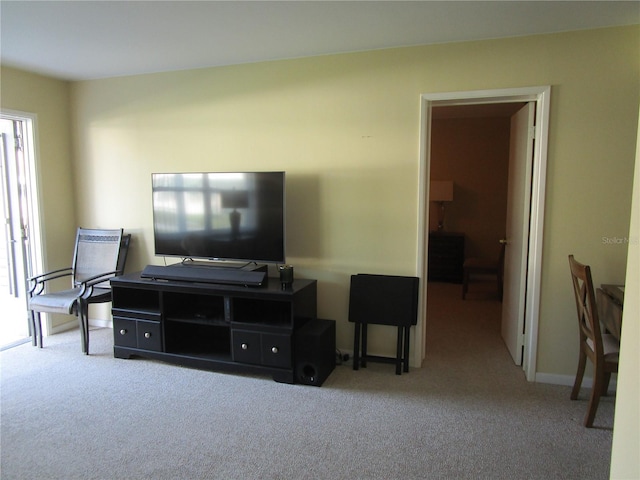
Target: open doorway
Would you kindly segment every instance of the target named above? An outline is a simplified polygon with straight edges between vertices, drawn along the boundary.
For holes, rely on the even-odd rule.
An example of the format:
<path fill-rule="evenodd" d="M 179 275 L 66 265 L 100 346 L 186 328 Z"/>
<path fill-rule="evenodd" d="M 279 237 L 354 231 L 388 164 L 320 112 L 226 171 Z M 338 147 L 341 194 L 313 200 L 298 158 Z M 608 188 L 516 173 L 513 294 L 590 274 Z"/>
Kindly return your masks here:
<path fill-rule="evenodd" d="M 497 262 L 507 241 L 507 213 L 513 211 L 509 208 L 509 201 L 514 194 L 512 174 L 522 175 L 522 170 L 511 166 L 512 117 L 526 106 L 525 102 L 433 107 L 432 112 L 430 179 L 429 245 L 427 297 L 428 308 L 427 325 L 431 332 L 436 324 L 442 326 L 443 306 L 449 306 L 450 323 L 476 327 L 462 318 L 461 312 L 475 313 L 478 321 L 497 329 L 500 338 L 503 307 L 507 316 L 513 316 L 512 307 L 520 302 L 513 300 L 512 286 L 517 286 L 517 281 L 509 277 L 506 290 L 506 302 L 502 302 L 504 289 L 499 287 L 496 275 L 471 275 L 467 293 L 462 301 L 463 263 L 468 258 L 482 259 L 480 263 Z M 516 335 L 509 329 L 504 336 L 517 339 L 508 343 L 516 365 L 522 365 L 521 335 Z M 438 189 L 447 184 L 451 190 L 444 196 Z M 432 335 L 427 338 L 433 349 Z M 461 300 L 466 306 L 456 306 Z M 454 285 L 438 285 L 443 282 Z"/>
<path fill-rule="evenodd" d="M 422 273 L 422 278 L 426 279 L 428 270 L 429 220 L 429 186 L 431 167 L 431 154 L 433 119 L 433 109 L 438 107 L 501 104 L 531 104 L 531 117 L 536 119 L 535 125 L 530 125 L 531 138 L 536 137 L 535 147 L 531 151 L 531 166 L 525 182 L 525 189 L 529 194 L 523 207 L 527 209 L 526 236 L 517 240 L 526 244 L 518 273 L 525 281 L 518 282 L 519 302 L 516 311 L 516 320 L 526 327 L 518 340 L 522 343 L 522 366 L 529 381 L 535 381 L 540 283 L 544 202 L 550 87 L 524 87 L 526 88 L 483 91 L 461 92 L 422 95 L 422 113 L 420 153 L 421 164 L 420 187 L 421 204 L 418 271 Z M 416 346 L 421 355 L 415 362 L 421 364 L 426 352 L 427 321 L 422 321 L 416 328 L 416 337 L 422 340 L 422 344 Z M 427 282 L 423 282 L 420 310 L 422 319 L 426 319 L 426 300 Z"/>
<path fill-rule="evenodd" d="M 499 241 L 504 238 L 507 206 L 510 129 L 510 118 L 524 106 L 524 102 L 452 106 L 434 106 L 432 111 L 430 182 L 449 181 L 453 189 L 451 199 L 445 203 L 445 213 L 442 233 L 464 232 L 464 249 L 467 257 L 493 258 L 498 256 L 500 245 Z M 440 214 L 438 202 L 429 201 L 429 232 L 438 232 L 437 218 Z"/>
<path fill-rule="evenodd" d="M 0 247 L 0 303 L 3 309 L 3 314 L 0 319 L 0 348 L 5 349 L 28 341 L 30 336 L 27 305 L 28 287 L 27 280 L 33 272 L 40 269 L 41 262 L 39 238 L 34 139 L 34 118 L 26 114 L 3 111 L 0 117 L 0 200 L 4 219 Z"/>

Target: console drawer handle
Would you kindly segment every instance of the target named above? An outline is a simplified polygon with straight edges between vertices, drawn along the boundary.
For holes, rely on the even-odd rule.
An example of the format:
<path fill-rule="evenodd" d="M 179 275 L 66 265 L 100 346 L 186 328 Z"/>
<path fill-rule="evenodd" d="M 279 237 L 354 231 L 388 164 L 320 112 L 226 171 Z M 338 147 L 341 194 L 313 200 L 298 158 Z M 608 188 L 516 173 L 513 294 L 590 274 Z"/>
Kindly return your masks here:
<path fill-rule="evenodd" d="M 244 343 L 243 344 L 242 342 L 241 347 L 243 350 L 247 350 L 248 348 L 248 344 Z"/>
<path fill-rule="evenodd" d="M 122 335 L 126 335 L 127 331 L 126 329 L 122 329 L 118 332 Z"/>
<path fill-rule="evenodd" d="M 272 353 L 276 354 L 280 351 L 279 350 L 277 346 L 273 346 L 271 349 Z"/>
<path fill-rule="evenodd" d="M 145 332 L 144 335 L 144 337 L 148 339 L 152 337 L 150 336 L 152 336 L 150 332 Z"/>

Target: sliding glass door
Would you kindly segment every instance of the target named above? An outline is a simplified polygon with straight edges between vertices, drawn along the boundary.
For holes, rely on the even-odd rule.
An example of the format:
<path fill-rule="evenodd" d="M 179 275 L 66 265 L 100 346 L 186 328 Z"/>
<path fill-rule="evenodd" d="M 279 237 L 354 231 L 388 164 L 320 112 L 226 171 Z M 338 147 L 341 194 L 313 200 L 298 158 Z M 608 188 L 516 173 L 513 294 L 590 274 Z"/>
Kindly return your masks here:
<path fill-rule="evenodd" d="M 27 341 L 30 334 L 29 327 L 27 305 L 27 279 L 34 270 L 36 260 L 36 243 L 32 241 L 31 235 L 37 232 L 34 211 L 37 212 L 35 197 L 35 176 L 33 142 L 33 128 L 32 119 L 2 114 L 0 120 L 0 194 L 3 217 L 0 246 L 0 303 L 2 310 L 0 317 L 0 349 Z"/>

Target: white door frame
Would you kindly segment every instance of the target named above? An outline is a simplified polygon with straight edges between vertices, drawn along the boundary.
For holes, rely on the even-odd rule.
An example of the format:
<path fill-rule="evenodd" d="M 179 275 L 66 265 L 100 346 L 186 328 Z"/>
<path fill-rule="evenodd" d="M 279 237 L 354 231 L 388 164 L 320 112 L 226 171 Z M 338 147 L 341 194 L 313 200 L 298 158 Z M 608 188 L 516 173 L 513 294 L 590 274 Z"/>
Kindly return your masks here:
<path fill-rule="evenodd" d="M 25 128 L 22 146 L 26 162 L 26 180 L 28 184 L 30 203 L 27 207 L 28 211 L 28 230 L 27 234 L 30 245 L 29 251 L 31 266 L 33 270 L 32 274 L 36 272 L 42 272 L 45 261 L 42 240 L 43 227 L 40 214 L 41 209 L 40 178 L 38 163 L 38 139 L 37 114 L 2 108 L 0 112 L 0 116 L 4 119 L 23 122 Z M 51 320 L 49 315 L 45 314 L 45 320 L 43 324 L 43 335 L 48 335 L 51 330 Z"/>
<path fill-rule="evenodd" d="M 419 308 L 419 321 L 416 326 L 415 345 L 412 361 L 415 366 L 420 366 L 426 355 L 426 306 L 429 210 L 428 206 L 431 154 L 432 107 L 439 106 L 472 105 L 495 103 L 536 102 L 536 118 L 533 169 L 531 180 L 530 240 L 527 264 L 527 282 L 525 320 L 525 330 L 523 367 L 528 381 L 535 381 L 537 361 L 538 326 L 540 300 L 544 210 L 546 178 L 549 114 L 551 86 L 535 86 L 519 88 L 422 94 L 420 100 L 421 113 L 419 155 L 419 201 L 418 246 L 416 272 L 423 280 L 420 291 Z"/>

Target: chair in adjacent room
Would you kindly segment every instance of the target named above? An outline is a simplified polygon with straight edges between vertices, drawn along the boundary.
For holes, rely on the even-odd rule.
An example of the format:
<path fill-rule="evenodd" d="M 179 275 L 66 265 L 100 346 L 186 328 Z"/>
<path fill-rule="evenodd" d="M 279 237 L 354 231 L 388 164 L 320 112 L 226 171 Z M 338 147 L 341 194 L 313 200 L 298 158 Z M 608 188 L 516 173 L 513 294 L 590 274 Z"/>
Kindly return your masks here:
<path fill-rule="evenodd" d="M 576 261 L 573 255 L 568 255 L 579 324 L 580 351 L 577 372 L 570 399 L 574 400 L 578 398 L 585 370 L 587 357 L 594 365 L 594 379 L 587 411 L 584 421 L 585 427 L 592 427 L 596 412 L 601 396 L 607 394 L 611 374 L 618 372 L 619 343 L 611 334 L 602 334 L 590 268 Z"/>
<path fill-rule="evenodd" d="M 71 314 L 78 316 L 81 336 L 82 353 L 89 354 L 89 346 L 88 305 L 96 303 L 111 302 L 110 278 L 123 274 L 125 266 L 131 235 L 123 235 L 122 229 L 107 230 L 78 228 L 77 232 L 72 266 L 38 275 L 29 279 L 29 292 L 28 307 L 30 311 L 31 332 L 33 336 L 33 346 L 43 346 L 40 312 L 52 313 Z M 65 277 L 71 277 L 71 288 L 60 291 L 49 291 L 48 282 Z"/>
<path fill-rule="evenodd" d="M 497 294 L 501 302 L 503 295 L 503 278 L 505 250 L 506 243 L 501 241 L 500 251 L 497 259 L 479 258 L 470 257 L 465 260 L 463 266 L 463 276 L 462 299 L 466 299 L 469 285 L 477 275 L 492 276 L 496 276 Z"/>

